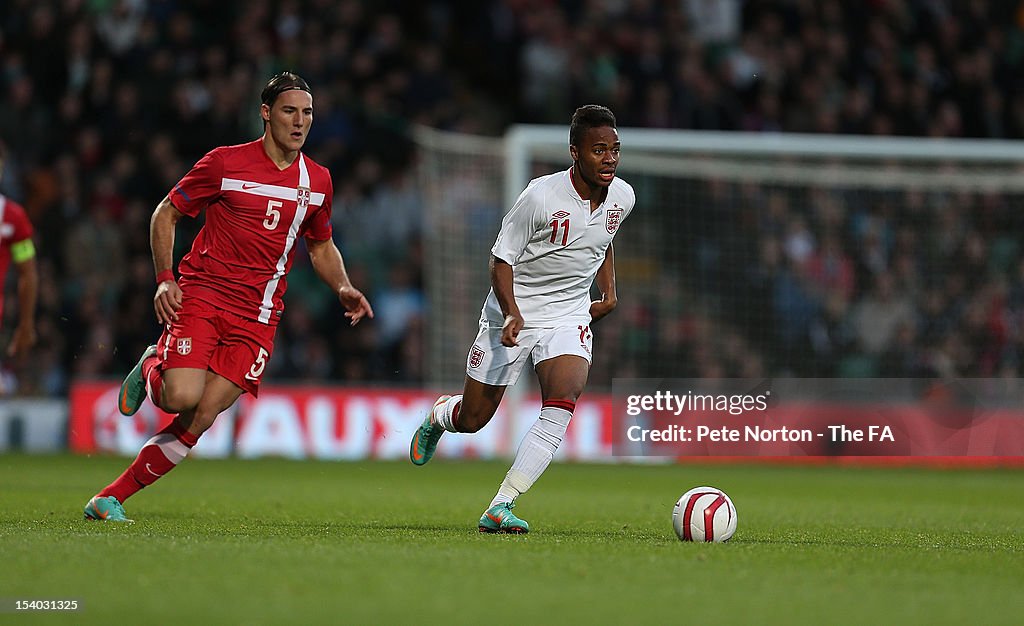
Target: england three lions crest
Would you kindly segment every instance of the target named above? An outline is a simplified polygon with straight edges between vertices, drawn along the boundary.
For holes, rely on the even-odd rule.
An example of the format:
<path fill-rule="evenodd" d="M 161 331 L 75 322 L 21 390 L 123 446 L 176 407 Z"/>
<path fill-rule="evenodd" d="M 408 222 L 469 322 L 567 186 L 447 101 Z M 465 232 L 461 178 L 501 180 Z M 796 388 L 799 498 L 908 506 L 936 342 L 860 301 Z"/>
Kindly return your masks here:
<path fill-rule="evenodd" d="M 614 235 L 620 225 L 624 209 L 615 204 L 612 208 L 606 210 L 606 229 L 608 233 Z"/>
<path fill-rule="evenodd" d="M 485 353 L 482 349 L 475 345 L 473 345 L 470 354 L 469 360 L 469 364 L 470 368 L 478 368 L 482 364 L 485 354 Z"/>
<path fill-rule="evenodd" d="M 308 209 L 311 197 L 311 191 L 308 187 L 297 187 L 297 205 L 299 209 L 304 210 Z"/>

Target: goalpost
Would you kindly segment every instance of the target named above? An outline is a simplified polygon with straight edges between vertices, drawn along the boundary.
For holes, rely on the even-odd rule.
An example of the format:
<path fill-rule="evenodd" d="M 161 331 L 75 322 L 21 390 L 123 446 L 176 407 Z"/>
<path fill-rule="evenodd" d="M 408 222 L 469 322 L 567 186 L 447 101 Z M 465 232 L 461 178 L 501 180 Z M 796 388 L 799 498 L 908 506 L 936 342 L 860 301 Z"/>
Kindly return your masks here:
<path fill-rule="evenodd" d="M 947 368 L 961 375 L 1019 375 L 1021 366 L 1005 354 L 1012 346 L 976 346 L 988 320 L 1019 288 L 1024 299 L 1024 142 L 685 131 L 621 128 L 622 158 L 618 174 L 636 189 L 637 206 L 614 240 L 620 303 L 614 315 L 595 329 L 595 359 L 590 388 L 609 388 L 612 377 L 795 376 L 911 376 L 917 367 Z M 424 357 L 430 385 L 461 385 L 467 348 L 476 332 L 479 309 L 488 288 L 487 258 L 501 219 L 530 178 L 569 167 L 567 126 L 515 126 L 502 138 L 485 138 L 417 128 L 418 174 L 425 214 L 425 274 L 429 306 Z"/>

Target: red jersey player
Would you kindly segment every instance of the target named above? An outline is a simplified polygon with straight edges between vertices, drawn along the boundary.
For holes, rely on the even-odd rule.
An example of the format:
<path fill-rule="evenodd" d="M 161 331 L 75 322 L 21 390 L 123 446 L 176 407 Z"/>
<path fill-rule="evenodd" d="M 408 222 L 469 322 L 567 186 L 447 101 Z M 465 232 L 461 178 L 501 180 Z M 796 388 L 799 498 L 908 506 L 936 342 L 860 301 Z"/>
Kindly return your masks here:
<path fill-rule="evenodd" d="M 244 391 L 256 395 L 268 359 L 272 356 L 274 332 L 283 310 L 282 300 L 298 237 L 304 237 L 313 267 L 321 279 L 336 292 L 352 325 L 374 314 L 364 295 L 350 283 L 340 252 L 333 242 L 330 218 L 333 188 L 329 171 L 300 152 L 313 120 L 312 95 L 305 80 L 286 71 L 271 78 L 262 92 L 260 112 L 266 128 L 263 137 L 250 143 L 214 149 L 202 158 L 158 205 L 151 219 L 151 243 L 158 285 L 154 299 L 156 317 L 166 327 L 157 344 L 149 347 L 121 386 L 118 409 L 129 416 L 138 410 L 148 393 L 155 405 L 177 415 L 173 422 L 147 442 L 126 472 L 89 501 L 85 508 L 86 519 L 128 522 L 122 504 L 125 499 L 176 467 L 220 413 L 231 406 Z M 175 224 L 184 216 L 194 217 L 206 208 L 206 222 L 178 267 L 180 278 L 177 282 L 171 269 Z"/>
<path fill-rule="evenodd" d="M 2 285 L 12 260 L 17 271 L 18 322 L 6 351 L 8 357 L 22 356 L 36 342 L 36 334 L 34 316 L 38 287 L 38 282 L 35 258 L 35 250 L 32 238 L 33 228 L 23 208 L 12 200 L 0 194 L 0 312 L 3 312 L 4 296 Z M 0 173 L 2 173 L 3 159 L 2 147 L 0 147 Z"/>

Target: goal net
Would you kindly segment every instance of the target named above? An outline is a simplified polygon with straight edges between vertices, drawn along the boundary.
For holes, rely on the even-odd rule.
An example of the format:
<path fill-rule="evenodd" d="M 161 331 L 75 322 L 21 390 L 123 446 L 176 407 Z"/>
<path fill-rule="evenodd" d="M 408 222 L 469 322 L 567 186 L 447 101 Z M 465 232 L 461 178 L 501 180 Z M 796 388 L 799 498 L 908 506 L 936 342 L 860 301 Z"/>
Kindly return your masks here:
<path fill-rule="evenodd" d="M 505 158 L 501 139 L 441 132 L 421 127 L 415 132 L 418 149 L 417 181 L 421 191 L 424 210 L 424 279 L 428 305 L 424 334 L 424 361 L 425 383 L 436 387 L 459 388 L 464 378 L 466 356 L 477 331 L 480 308 L 489 288 L 488 259 L 502 217 L 507 208 L 502 195 L 505 173 Z"/>
<path fill-rule="evenodd" d="M 1024 350 L 1024 263 L 1021 259 L 1024 230 L 1024 146 L 1014 142 L 876 138 L 673 131 L 623 128 L 619 176 L 634 186 L 638 204 L 615 238 L 619 309 L 596 327 L 591 387 L 608 388 L 614 377 L 826 377 L 1019 376 Z M 421 130 L 419 175 L 428 225 L 425 241 L 429 298 L 427 370 L 436 384 L 459 383 L 488 283 L 487 260 L 501 217 L 530 178 L 569 167 L 566 127 L 519 126 L 498 140 Z"/>

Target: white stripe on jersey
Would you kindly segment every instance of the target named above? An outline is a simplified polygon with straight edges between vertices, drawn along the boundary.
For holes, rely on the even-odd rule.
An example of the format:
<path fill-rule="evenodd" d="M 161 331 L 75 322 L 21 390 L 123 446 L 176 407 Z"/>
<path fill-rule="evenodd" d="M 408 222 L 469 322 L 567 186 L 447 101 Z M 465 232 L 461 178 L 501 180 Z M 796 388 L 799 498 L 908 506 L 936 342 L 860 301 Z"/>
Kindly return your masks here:
<path fill-rule="evenodd" d="M 296 199 L 296 192 L 294 188 L 259 183 L 237 179 L 222 178 L 221 191 L 235 191 L 265 197 L 292 201 Z M 309 204 L 313 206 L 321 206 L 325 199 L 325 193 L 311 192 Z M 300 181 L 303 172 L 305 175 L 305 183 L 300 182 L 300 186 L 309 187 L 308 173 L 305 168 L 304 162 L 301 162 L 300 173 Z"/>
<path fill-rule="evenodd" d="M 13 234 L 13 226 L 10 226 L 3 223 L 3 219 L 5 211 L 7 200 L 4 196 L 0 195 L 0 237 L 8 236 Z"/>
<path fill-rule="evenodd" d="M 288 231 L 283 252 L 278 260 L 274 276 L 266 285 L 258 319 L 259 322 L 268 323 L 272 312 L 274 294 L 282 276 L 284 275 L 289 253 L 295 242 L 299 228 L 306 215 L 307 204 L 299 202 L 293 220 Z M 310 179 L 303 155 L 299 153 L 299 180 L 298 187 L 309 189 Z M 288 191 L 291 195 L 282 199 L 297 200 L 298 189 L 293 189 L 268 185 L 263 187 L 271 187 Z M 310 204 L 313 204 L 312 195 L 319 195 L 322 203 L 325 194 L 311 194 Z"/>

